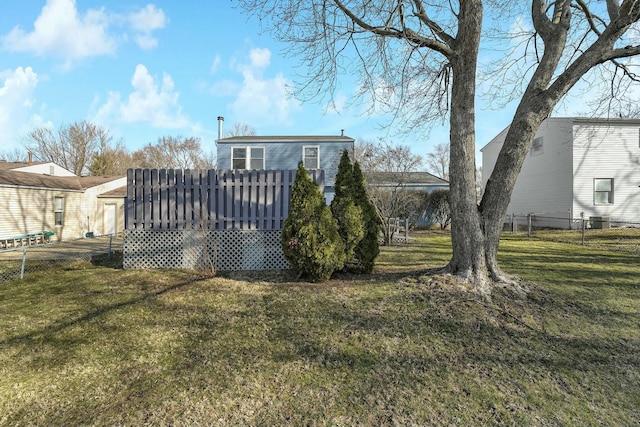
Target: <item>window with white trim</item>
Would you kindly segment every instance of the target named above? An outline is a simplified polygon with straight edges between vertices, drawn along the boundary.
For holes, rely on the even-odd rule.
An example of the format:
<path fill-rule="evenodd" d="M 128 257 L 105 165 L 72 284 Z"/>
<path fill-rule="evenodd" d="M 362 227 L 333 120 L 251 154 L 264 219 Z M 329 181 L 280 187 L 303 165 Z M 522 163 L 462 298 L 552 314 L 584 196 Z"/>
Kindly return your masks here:
<path fill-rule="evenodd" d="M 614 178 L 594 178 L 594 204 L 598 205 L 607 204 L 614 204 Z"/>
<path fill-rule="evenodd" d="M 232 147 L 231 169 L 265 169 L 265 151 L 264 147 Z"/>
<path fill-rule="evenodd" d="M 320 155 L 319 150 L 319 146 L 303 146 L 303 164 L 306 169 L 320 169 L 320 161 L 319 157 Z"/>
<path fill-rule="evenodd" d="M 60 226 L 64 225 L 64 197 L 61 197 L 58 196 L 54 197 L 54 223 L 56 226 Z"/>

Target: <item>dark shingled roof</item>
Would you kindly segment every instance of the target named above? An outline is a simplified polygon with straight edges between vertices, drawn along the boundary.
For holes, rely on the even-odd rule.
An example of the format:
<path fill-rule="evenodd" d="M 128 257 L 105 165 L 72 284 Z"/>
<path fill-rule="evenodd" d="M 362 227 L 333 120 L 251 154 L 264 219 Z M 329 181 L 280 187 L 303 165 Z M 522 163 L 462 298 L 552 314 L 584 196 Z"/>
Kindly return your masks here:
<path fill-rule="evenodd" d="M 121 177 L 98 177 L 90 176 L 86 177 L 66 176 L 56 176 L 0 169 L 0 185 L 11 185 L 27 187 L 34 187 L 51 189 L 72 190 L 80 191 L 111 181 Z"/>
<path fill-rule="evenodd" d="M 13 171 L 11 170 L 0 170 L 0 184 L 9 185 L 55 189 L 74 190 L 82 191 L 83 189 L 78 178 L 76 177 L 67 177 L 53 176 L 33 173 Z"/>
<path fill-rule="evenodd" d="M 289 142 L 293 143 L 300 142 L 355 142 L 353 138 L 346 136 L 338 136 L 334 135 L 328 136 L 315 136 L 310 136 L 237 136 L 219 139 L 215 142 L 224 144 L 243 143 L 257 143 L 280 142 Z"/>
<path fill-rule="evenodd" d="M 97 176 L 84 176 L 82 177 L 78 177 L 79 182 L 83 189 L 91 188 L 92 187 L 124 177 L 125 176 L 115 176 L 111 177 Z"/>
<path fill-rule="evenodd" d="M 127 185 L 120 187 L 110 191 L 103 193 L 98 196 L 99 198 L 104 197 L 112 197 L 110 198 L 120 197 L 124 198 L 127 194 Z"/>

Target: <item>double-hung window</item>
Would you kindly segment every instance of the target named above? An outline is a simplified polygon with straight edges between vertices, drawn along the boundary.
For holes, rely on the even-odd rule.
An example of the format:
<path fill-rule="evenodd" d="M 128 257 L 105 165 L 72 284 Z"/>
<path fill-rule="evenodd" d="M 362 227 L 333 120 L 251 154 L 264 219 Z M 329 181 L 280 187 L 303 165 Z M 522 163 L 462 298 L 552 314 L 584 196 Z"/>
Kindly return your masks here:
<path fill-rule="evenodd" d="M 265 169 L 265 151 L 264 147 L 232 147 L 232 156 L 231 165 L 232 169 Z"/>
<path fill-rule="evenodd" d="M 320 157 L 319 146 L 303 146 L 303 164 L 306 169 L 320 169 Z"/>
<path fill-rule="evenodd" d="M 64 197 L 60 197 L 56 196 L 55 198 L 54 196 L 54 223 L 56 226 L 60 226 L 64 225 Z"/>
<path fill-rule="evenodd" d="M 614 204 L 614 178 L 594 178 L 594 204 L 598 205 L 605 204 Z"/>

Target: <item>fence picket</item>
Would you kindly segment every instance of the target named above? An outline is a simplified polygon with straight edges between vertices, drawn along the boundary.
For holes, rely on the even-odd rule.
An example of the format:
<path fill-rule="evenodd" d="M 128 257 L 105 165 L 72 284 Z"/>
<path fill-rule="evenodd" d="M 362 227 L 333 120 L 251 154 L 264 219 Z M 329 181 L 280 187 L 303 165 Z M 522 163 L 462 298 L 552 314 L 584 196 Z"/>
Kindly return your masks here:
<path fill-rule="evenodd" d="M 242 230 L 281 230 L 289 210 L 289 199 L 295 176 L 295 170 L 194 170 L 156 169 L 129 169 L 127 173 L 126 229 L 161 229 L 172 230 L 190 228 L 206 225 L 213 230 L 235 229 Z M 310 177 L 323 188 L 324 170 L 310 171 Z"/>
<path fill-rule="evenodd" d="M 176 199 L 177 195 L 176 176 L 175 177 L 176 171 L 172 169 L 167 171 L 167 179 L 168 209 L 168 229 L 177 229 L 177 217 L 178 219 Z"/>

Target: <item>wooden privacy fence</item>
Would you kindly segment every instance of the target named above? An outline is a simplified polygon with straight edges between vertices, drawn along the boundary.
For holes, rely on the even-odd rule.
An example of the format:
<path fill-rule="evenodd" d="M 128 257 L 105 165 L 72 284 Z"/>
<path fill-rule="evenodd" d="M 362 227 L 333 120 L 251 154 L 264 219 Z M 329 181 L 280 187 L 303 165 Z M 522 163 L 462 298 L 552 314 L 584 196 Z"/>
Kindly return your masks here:
<path fill-rule="evenodd" d="M 176 230 L 202 228 L 213 230 L 281 230 L 289 210 L 290 191 L 295 179 L 296 170 L 213 170 L 129 169 L 127 173 L 127 191 L 125 225 L 126 230 Z M 324 170 L 310 170 L 310 176 L 323 190 L 324 180 Z"/>

